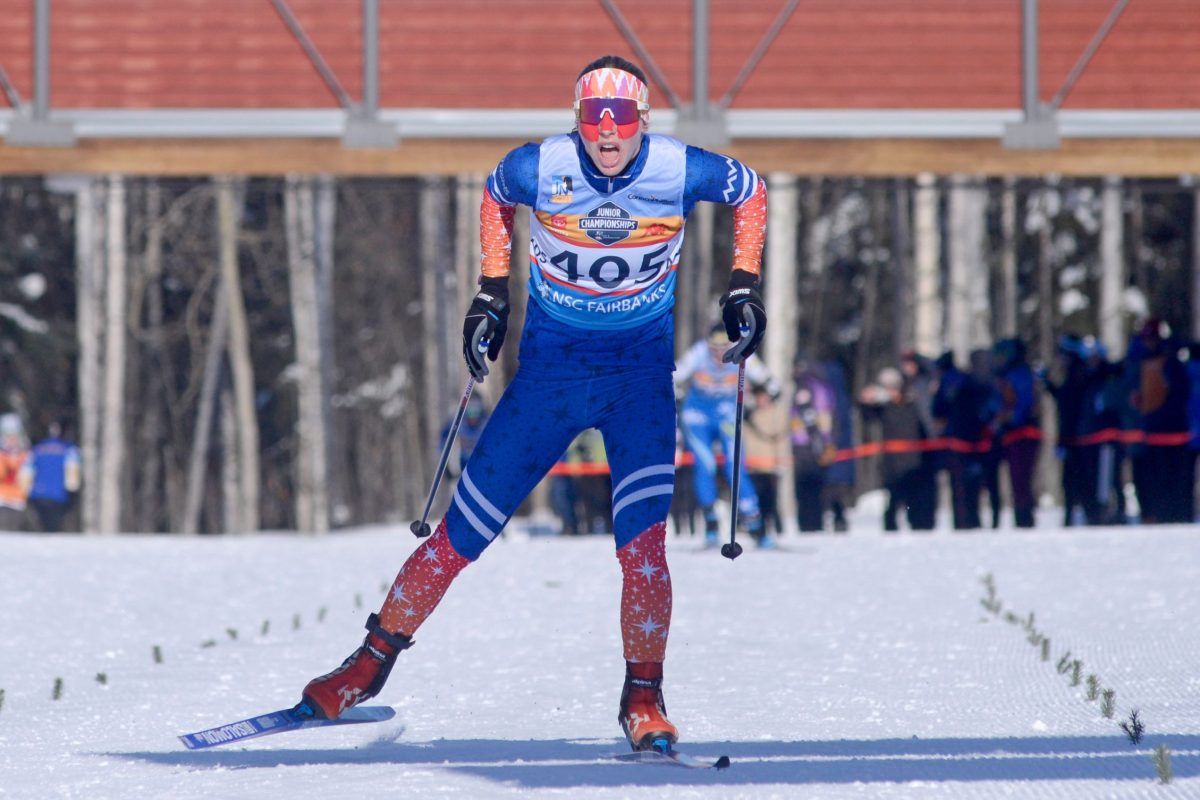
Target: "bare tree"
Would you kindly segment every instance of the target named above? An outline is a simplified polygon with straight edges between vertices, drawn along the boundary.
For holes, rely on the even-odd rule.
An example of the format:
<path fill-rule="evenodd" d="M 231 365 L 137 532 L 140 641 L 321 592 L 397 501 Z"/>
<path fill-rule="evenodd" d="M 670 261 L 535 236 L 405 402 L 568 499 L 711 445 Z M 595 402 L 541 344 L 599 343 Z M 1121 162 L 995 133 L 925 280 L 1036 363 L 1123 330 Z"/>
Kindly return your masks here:
<path fill-rule="evenodd" d="M 296 379 L 298 398 L 295 507 L 297 529 L 304 531 L 326 533 L 329 527 L 327 449 L 321 319 L 316 258 L 316 221 L 313 180 L 307 177 L 288 176 L 284 200 L 288 249 L 289 281 L 296 357 Z"/>
<path fill-rule="evenodd" d="M 99 502 L 97 524 L 102 533 L 115 533 L 121 530 L 121 482 L 125 457 L 125 414 L 126 286 L 127 255 L 125 230 L 126 200 L 124 176 L 113 174 L 108 179 L 106 254 L 106 274 L 104 324 L 103 389 L 99 476 Z"/>
<path fill-rule="evenodd" d="M 242 289 L 237 247 L 237 232 L 241 192 L 235 192 L 233 179 L 221 176 L 217 181 L 219 257 L 222 278 L 221 287 L 226 296 L 229 317 L 228 346 L 236 410 L 238 437 L 238 457 L 240 495 L 238 500 L 241 510 L 239 530 L 245 532 L 257 531 L 259 526 L 259 432 L 255 403 L 254 368 L 250 348 L 250 335 Z"/>
<path fill-rule="evenodd" d="M 100 382 L 101 303 L 103 297 L 101 248 L 104 241 L 98 226 L 101 218 L 97 206 L 97 182 L 88 179 L 78 190 L 76 196 L 76 227 L 77 340 L 79 345 L 78 374 L 80 405 L 80 437 L 82 468 L 82 528 L 86 533 L 99 532 L 99 473 L 100 411 L 101 405 Z"/>

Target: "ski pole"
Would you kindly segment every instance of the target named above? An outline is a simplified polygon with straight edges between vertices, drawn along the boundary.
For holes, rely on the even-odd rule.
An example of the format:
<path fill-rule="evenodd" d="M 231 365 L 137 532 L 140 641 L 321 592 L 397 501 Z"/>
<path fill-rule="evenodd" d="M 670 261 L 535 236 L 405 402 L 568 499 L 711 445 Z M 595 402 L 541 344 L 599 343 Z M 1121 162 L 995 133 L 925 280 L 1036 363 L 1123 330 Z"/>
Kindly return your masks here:
<path fill-rule="evenodd" d="M 742 423 L 744 406 L 745 358 L 739 361 L 736 402 L 734 439 L 732 459 L 731 502 L 730 541 L 721 547 L 721 554 L 731 560 L 736 559 L 742 552 L 742 546 L 736 542 L 741 471 Z"/>
<path fill-rule="evenodd" d="M 410 531 L 419 538 L 429 537 L 431 531 L 427 520 L 448 461 L 449 455 L 459 432 L 475 382 L 473 374 L 468 379 L 458 407 L 457 413 L 447 434 L 433 480 L 424 508 L 421 519 L 410 524 Z M 485 354 L 490 344 L 490 339 L 481 339 L 478 344 L 479 352 Z"/>

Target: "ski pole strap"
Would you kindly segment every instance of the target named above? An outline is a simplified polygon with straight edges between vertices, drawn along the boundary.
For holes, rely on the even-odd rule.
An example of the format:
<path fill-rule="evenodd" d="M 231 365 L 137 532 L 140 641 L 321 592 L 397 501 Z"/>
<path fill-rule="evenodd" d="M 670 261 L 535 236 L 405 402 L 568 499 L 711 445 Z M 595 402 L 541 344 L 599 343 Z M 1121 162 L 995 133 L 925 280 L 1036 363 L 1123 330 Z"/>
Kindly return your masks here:
<path fill-rule="evenodd" d="M 399 634 L 390 633 L 381 626 L 379 616 L 376 612 L 369 615 L 365 628 L 372 634 L 376 635 L 397 652 L 405 650 L 409 648 L 413 645 L 413 640 L 409 637 Z"/>

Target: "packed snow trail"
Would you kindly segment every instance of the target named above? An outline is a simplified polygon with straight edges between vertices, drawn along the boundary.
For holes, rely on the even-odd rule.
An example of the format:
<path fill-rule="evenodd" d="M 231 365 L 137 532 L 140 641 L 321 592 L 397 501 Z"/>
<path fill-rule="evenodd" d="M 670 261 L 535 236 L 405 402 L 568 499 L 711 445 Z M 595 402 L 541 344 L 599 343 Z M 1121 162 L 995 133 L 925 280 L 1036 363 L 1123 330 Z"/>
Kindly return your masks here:
<path fill-rule="evenodd" d="M 395 707 L 396 719 L 376 724 L 298 731 L 204 751 L 186 751 L 175 736 L 295 703 L 306 680 L 335 666 L 360 640 L 364 621 L 417 541 L 400 526 L 309 537 L 44 537 L 0 533 L 0 691 L 0 798 L 194 798 L 270 796 L 320 800 L 361 791 L 403 798 L 663 798 L 766 798 L 1200 797 L 1200 595 L 1200 528 L 1057 529 L 1014 531 L 883 535 L 873 515 L 859 514 L 849 536 L 785 536 L 786 552 L 747 551 L 734 563 L 673 535 L 668 542 L 676 599 L 664 688 L 683 751 L 698 757 L 729 755 L 729 770 L 695 770 L 621 763 L 611 757 L 627 749 L 614 719 L 624 669 L 618 627 L 619 568 L 608 537 L 552 538 L 512 532 L 464 572 L 373 703 Z M 1056 665 L 1067 653 L 1114 695 L 1112 718 Z M 1167 743 L 1174 782 L 1160 786 L 1150 753 Z M 1136 747 L 1117 726 L 1136 708 L 1147 729 Z M 1050 650 L 1047 661 L 1027 631 L 1029 612 Z M 990 574 L 1000 612 L 984 608 Z"/>

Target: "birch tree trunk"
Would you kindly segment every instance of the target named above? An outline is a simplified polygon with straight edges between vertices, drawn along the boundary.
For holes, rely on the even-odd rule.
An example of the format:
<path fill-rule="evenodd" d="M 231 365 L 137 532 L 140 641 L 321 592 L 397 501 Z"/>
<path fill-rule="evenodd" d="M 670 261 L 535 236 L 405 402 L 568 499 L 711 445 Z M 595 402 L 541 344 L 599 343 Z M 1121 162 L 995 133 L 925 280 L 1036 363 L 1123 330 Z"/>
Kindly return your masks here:
<path fill-rule="evenodd" d="M 938 223 L 938 191 L 934 177 L 928 173 L 918 176 L 914 200 L 914 221 L 915 313 L 915 344 L 917 351 L 934 357 L 944 350 L 942 332 L 944 309 L 940 293 L 940 258 L 941 244 Z"/>
<path fill-rule="evenodd" d="M 768 207 L 768 229 L 763 284 L 770 333 L 764 338 L 764 354 L 768 369 L 785 390 L 778 402 L 788 403 L 792 364 L 796 355 L 800 305 L 799 301 L 797 276 L 799 265 L 797 244 L 799 220 L 799 188 L 796 176 L 784 173 L 771 173 L 768 177 L 770 200 Z M 782 490 L 778 493 L 779 519 L 794 520 L 796 512 L 794 491 Z M 789 459 L 779 471 L 780 487 L 793 487 L 793 467 Z"/>
<path fill-rule="evenodd" d="M 344 441 L 344 436 L 339 435 L 339 424 L 333 412 L 333 395 L 336 385 L 334 301 L 335 239 L 337 215 L 337 181 L 332 175 L 318 175 L 316 184 L 315 237 L 316 296 L 318 312 L 319 369 L 321 380 L 320 393 L 322 440 L 320 451 L 320 466 L 315 479 L 318 486 L 323 487 L 325 511 L 317 514 L 318 519 L 325 520 L 325 529 L 349 515 L 346 499 L 349 490 L 345 485 L 345 471 L 331 468 L 334 443 Z"/>
<path fill-rule="evenodd" d="M 189 463 L 186 493 L 182 515 L 176 526 L 181 533 L 190 535 L 198 532 L 205 474 L 215 405 L 218 391 L 222 360 L 228 336 L 228 295 L 221 285 L 222 279 L 218 278 L 215 289 L 214 307 L 209 336 L 209 342 L 205 357 L 205 364 Z"/>
<path fill-rule="evenodd" d="M 1191 328 L 1191 336 L 1194 341 L 1200 341 L 1200 188 L 1192 190 L 1193 204 L 1193 215 L 1191 231 L 1192 243 L 1192 257 L 1191 310 L 1192 323 Z"/>
<path fill-rule="evenodd" d="M 986 197 L 985 191 L 976 179 L 959 175 L 953 178 L 950 192 L 948 213 L 950 224 L 948 248 L 949 274 L 949 294 L 947 304 L 947 333 L 958 362 L 965 363 L 971 350 L 990 344 L 991 327 L 988 313 L 989 309 L 987 264 L 984 252 Z"/>
<path fill-rule="evenodd" d="M 102 277 L 103 260 L 101 250 L 103 239 L 99 226 L 102 216 L 98 214 L 98 180 L 88 179 L 77 192 L 75 225 L 77 290 L 77 338 L 79 349 L 78 378 L 79 383 L 80 423 L 79 437 L 82 469 L 81 526 L 85 533 L 99 532 L 99 496 L 100 412 L 101 406 L 100 383 L 101 304 L 103 300 Z"/>
<path fill-rule="evenodd" d="M 242 292 L 237 247 L 238 219 L 240 215 L 240 191 L 235 201 L 234 179 L 224 176 L 217 179 L 218 223 L 222 284 L 228 307 L 228 346 L 238 427 L 238 464 L 241 471 L 239 503 L 242 511 L 238 528 L 239 532 L 255 532 L 259 526 L 259 432 L 256 414 L 253 363 L 250 350 L 248 324 Z"/>
<path fill-rule="evenodd" d="M 1127 341 L 1125 333 L 1123 306 L 1123 294 L 1127 279 L 1122 201 L 1122 179 L 1118 176 L 1107 176 L 1104 181 L 1101 202 L 1100 259 L 1101 265 L 1099 335 L 1111 359 L 1118 359 L 1124 357 Z M 1193 261 L 1194 276 L 1200 274 L 1196 266 L 1199 262 Z M 1193 325 L 1200 316 L 1193 312 Z M 1192 308 L 1197 308 L 1194 298 Z"/>
<path fill-rule="evenodd" d="M 1010 178 L 1005 180 L 1001 198 L 1001 221 L 1000 299 L 996 329 L 1000 338 L 1016 336 L 1018 331 L 1017 314 L 1019 298 L 1018 294 L 1017 265 L 1018 230 L 1017 197 L 1015 180 Z"/>
<path fill-rule="evenodd" d="M 321 343 L 321 327 L 316 259 L 314 186 L 311 178 L 303 176 L 288 176 L 285 195 L 285 215 L 288 246 L 289 283 L 296 355 L 298 407 L 295 505 L 296 527 L 299 531 L 322 533 L 328 531 L 327 450 Z"/>
<path fill-rule="evenodd" d="M 912 261 L 912 237 L 910 213 L 910 192 L 906 179 L 895 179 L 893 184 L 892 235 L 891 257 L 894 305 L 893 322 L 894 346 L 897 356 L 901 349 L 912 346 L 914 341 L 913 315 L 914 311 L 914 295 Z"/>
<path fill-rule="evenodd" d="M 137 432 L 139 459 L 142 463 L 136 511 L 136 530 L 150 532 L 159 531 L 164 523 L 162 511 L 164 507 L 163 492 L 169 488 L 165 476 L 165 465 L 170 449 L 170 438 L 164 424 L 165 399 L 158 370 L 153 368 L 166 357 L 163 342 L 162 264 L 163 246 L 162 191 L 157 180 L 149 179 L 146 186 L 145 216 L 147 227 L 145 252 L 142 265 L 145 296 L 143 379 L 143 410 Z"/>
<path fill-rule="evenodd" d="M 231 532 L 239 530 L 242 515 L 239 501 L 241 466 L 238 461 L 237 436 L 237 424 L 234 399 L 227 381 L 222 381 L 219 396 L 219 418 L 221 466 L 220 470 L 222 531 Z"/>
<path fill-rule="evenodd" d="M 461 319 L 461 312 L 449 309 L 444 297 L 445 275 L 453 252 L 447 240 L 446 222 L 450 219 L 450 199 L 448 182 L 443 176 L 422 179 L 419 198 L 420 240 L 420 262 L 423 332 L 423 381 L 425 416 L 427 422 L 423 467 L 427 475 L 431 475 L 440 451 L 440 432 L 452 401 L 448 374 L 450 350 L 449 335 L 461 338 L 461 326 L 451 326 L 451 318 Z M 514 294 L 520 289 L 518 281 L 512 281 L 509 286 Z M 506 349 L 512 348 L 514 336 L 510 336 L 506 343 Z"/>
<path fill-rule="evenodd" d="M 106 273 L 104 335 L 104 382 L 101 430 L 98 525 L 100 532 L 107 534 L 121 532 L 121 489 L 125 451 L 124 403 L 126 335 L 126 274 L 127 262 L 125 228 L 126 202 L 124 177 L 113 173 L 108 179 L 109 186 L 107 202 Z"/>

